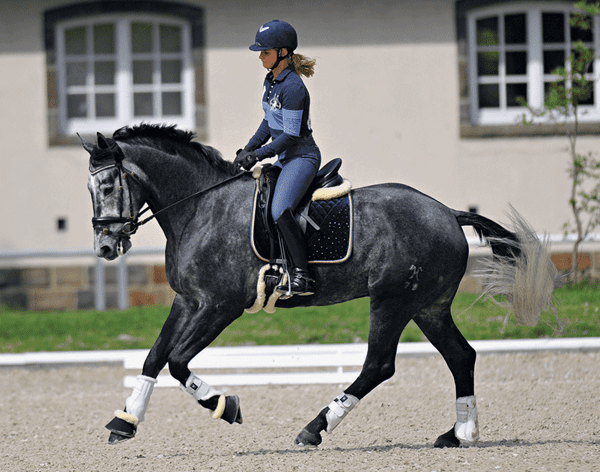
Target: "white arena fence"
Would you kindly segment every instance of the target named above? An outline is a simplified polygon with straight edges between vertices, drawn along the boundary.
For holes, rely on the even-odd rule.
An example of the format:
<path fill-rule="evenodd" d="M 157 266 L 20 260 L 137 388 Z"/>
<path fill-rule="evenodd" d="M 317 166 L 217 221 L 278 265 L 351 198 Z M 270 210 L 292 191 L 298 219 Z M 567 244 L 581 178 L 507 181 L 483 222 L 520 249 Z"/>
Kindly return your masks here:
<path fill-rule="evenodd" d="M 208 347 L 190 362 L 190 367 L 205 381 L 214 386 L 265 385 L 272 384 L 346 384 L 355 380 L 365 359 L 367 348 L 367 343 L 353 344 L 265 346 Z M 136 375 L 140 373 L 149 350 L 34 352 L 18 354 L 0 354 L 0 367 L 42 367 L 79 366 L 105 364 L 121 364 L 128 372 L 124 378 L 124 387 L 133 388 Z M 480 354 L 551 352 L 587 352 L 600 350 L 600 338 L 556 338 L 509 340 L 471 341 L 470 345 Z M 402 343 L 398 345 L 397 357 L 426 356 L 437 355 L 435 348 L 428 342 Z M 179 385 L 168 373 L 160 373 L 156 387 L 175 387 Z"/>
<path fill-rule="evenodd" d="M 107 305 L 106 300 L 106 269 L 107 262 L 103 259 L 97 258 L 92 248 L 87 249 L 50 249 L 28 250 L 0 250 L 0 264 L 6 268 L 11 261 L 20 261 L 36 259 L 56 259 L 88 257 L 95 261 L 94 308 L 99 311 L 104 311 Z M 116 262 L 117 266 L 117 304 L 119 309 L 127 309 L 129 305 L 127 263 L 136 256 L 160 256 L 164 258 L 164 247 L 134 247 L 126 255 L 118 258 Z M 556 235 L 544 236 L 540 235 L 540 239 L 546 240 L 552 244 L 572 244 L 575 240 L 575 235 Z M 480 247 L 479 237 L 467 237 L 468 244 L 473 248 Z M 600 234 L 594 234 L 585 240 L 589 243 L 600 243 Z"/>

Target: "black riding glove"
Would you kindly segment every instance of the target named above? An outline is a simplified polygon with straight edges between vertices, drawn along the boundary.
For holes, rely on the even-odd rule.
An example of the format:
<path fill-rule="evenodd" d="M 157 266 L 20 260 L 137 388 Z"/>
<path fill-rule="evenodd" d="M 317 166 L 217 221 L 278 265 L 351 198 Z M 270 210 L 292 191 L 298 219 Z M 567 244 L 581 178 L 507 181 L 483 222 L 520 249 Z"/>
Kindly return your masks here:
<path fill-rule="evenodd" d="M 258 161 L 257 152 L 255 151 L 242 150 L 238 150 L 236 154 L 237 154 L 234 162 L 239 168 L 243 168 L 245 170 L 250 170 Z"/>

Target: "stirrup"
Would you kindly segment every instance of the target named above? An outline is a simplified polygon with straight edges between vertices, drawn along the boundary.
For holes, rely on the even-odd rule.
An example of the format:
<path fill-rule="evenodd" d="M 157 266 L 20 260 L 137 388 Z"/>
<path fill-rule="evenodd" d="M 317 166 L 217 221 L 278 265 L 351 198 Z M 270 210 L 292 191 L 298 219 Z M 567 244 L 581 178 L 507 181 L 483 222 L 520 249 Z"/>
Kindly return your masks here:
<path fill-rule="evenodd" d="M 309 296 L 314 294 L 314 279 L 310 278 L 308 272 L 299 268 L 293 268 L 290 275 L 291 275 L 290 280 L 287 284 L 283 284 L 276 287 L 276 292 L 289 295 Z"/>

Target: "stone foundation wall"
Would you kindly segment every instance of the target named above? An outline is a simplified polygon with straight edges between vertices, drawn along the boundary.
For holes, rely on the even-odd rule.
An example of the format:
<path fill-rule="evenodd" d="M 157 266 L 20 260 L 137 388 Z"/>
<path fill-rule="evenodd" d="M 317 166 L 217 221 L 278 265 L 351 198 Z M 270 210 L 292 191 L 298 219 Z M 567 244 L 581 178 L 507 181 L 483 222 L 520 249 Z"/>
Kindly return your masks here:
<path fill-rule="evenodd" d="M 0 305 L 18 309 L 43 311 L 60 310 L 94 309 L 95 267 L 49 267 L 30 268 L 0 268 Z M 128 293 L 130 306 L 170 305 L 173 301 L 175 295 L 167 282 L 164 266 L 158 265 L 131 264 L 127 266 L 128 274 Z M 117 266 L 105 266 L 105 281 L 106 305 L 108 309 L 118 307 Z M 480 289 L 479 282 L 472 274 L 482 259 L 490 256 L 471 255 L 469 260 L 466 274 L 461 283 L 459 292 L 478 293 Z M 600 252 L 583 252 L 579 259 L 579 269 L 594 278 L 600 279 Z M 571 270 L 571 253 L 557 252 L 552 254 L 552 259 L 558 269 L 562 271 Z"/>
<path fill-rule="evenodd" d="M 46 311 L 59 310 L 94 309 L 95 266 L 88 267 L 50 267 L 28 268 L 0 268 L 0 305 L 21 309 Z M 129 306 L 160 305 L 170 305 L 175 295 L 167 282 L 164 266 L 156 265 L 140 265 L 132 264 L 127 266 Z M 106 308 L 118 308 L 117 266 L 105 266 Z"/>

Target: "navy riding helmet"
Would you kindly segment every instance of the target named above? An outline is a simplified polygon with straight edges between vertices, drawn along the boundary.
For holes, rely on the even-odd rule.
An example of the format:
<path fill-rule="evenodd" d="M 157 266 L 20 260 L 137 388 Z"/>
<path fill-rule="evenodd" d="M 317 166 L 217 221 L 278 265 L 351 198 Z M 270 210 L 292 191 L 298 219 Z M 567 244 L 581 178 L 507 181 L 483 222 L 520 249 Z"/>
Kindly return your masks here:
<path fill-rule="evenodd" d="M 296 49 L 298 43 L 296 31 L 290 24 L 284 21 L 277 20 L 273 20 L 261 26 L 256 34 L 255 43 L 248 48 L 253 51 L 262 51 L 270 49 L 280 50 L 282 48 L 286 48 L 290 54 Z"/>

